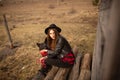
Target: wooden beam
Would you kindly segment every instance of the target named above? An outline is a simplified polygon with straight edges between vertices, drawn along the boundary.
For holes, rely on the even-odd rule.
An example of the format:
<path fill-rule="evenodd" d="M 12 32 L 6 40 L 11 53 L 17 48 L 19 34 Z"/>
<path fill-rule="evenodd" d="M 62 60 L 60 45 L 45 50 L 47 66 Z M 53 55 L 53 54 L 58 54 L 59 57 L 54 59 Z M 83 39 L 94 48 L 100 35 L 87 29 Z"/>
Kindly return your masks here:
<path fill-rule="evenodd" d="M 6 15 L 5 14 L 3 15 L 4 21 L 4 22 L 6 30 L 8 37 L 8 39 L 10 43 L 10 48 L 13 48 L 13 43 L 10 32 L 8 27 L 7 18 L 6 20 Z"/>

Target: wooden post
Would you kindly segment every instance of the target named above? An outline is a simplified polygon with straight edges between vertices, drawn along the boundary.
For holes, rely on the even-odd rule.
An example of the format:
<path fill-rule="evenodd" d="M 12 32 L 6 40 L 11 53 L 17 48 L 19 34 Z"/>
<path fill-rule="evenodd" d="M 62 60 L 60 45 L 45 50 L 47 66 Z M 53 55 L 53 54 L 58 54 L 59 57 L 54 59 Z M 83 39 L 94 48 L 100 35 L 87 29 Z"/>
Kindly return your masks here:
<path fill-rule="evenodd" d="M 108 19 L 105 20 L 108 20 L 107 27 L 103 25 L 104 23 L 102 25 L 100 24 L 103 28 L 106 28 L 104 29 L 105 35 L 104 33 L 105 39 L 104 47 L 103 51 L 104 49 L 103 53 L 104 53 L 103 55 L 101 67 L 100 72 L 101 70 L 100 74 L 101 72 L 101 77 L 100 75 L 101 79 L 99 80 L 120 80 L 120 60 L 119 62 L 120 56 L 120 8 L 119 10 L 120 6 L 120 0 L 109 0 L 108 1 L 110 1 L 110 9 L 105 11 L 110 11 L 106 13 L 110 13 L 107 15 L 106 16 L 109 16 Z M 108 0 L 105 0 L 104 1 L 102 4 L 104 4 L 105 1 L 107 1 Z M 103 17 L 105 17 L 105 16 L 104 14 Z M 106 3 L 105 5 L 107 5 Z M 101 12 L 103 12 L 102 10 Z"/>
<path fill-rule="evenodd" d="M 6 30 L 10 44 L 10 48 L 13 48 L 13 44 L 12 41 L 13 43 L 10 33 L 8 26 L 7 19 L 6 20 L 6 15 L 5 14 L 3 15 L 4 21 L 4 22 Z"/>
<path fill-rule="evenodd" d="M 119 14 L 120 14 L 119 10 L 120 4 L 119 6 L 120 1 L 118 0 L 101 0 L 101 2 L 99 8 L 99 14 L 97 30 L 96 40 L 94 49 L 92 65 L 92 71 L 91 80 L 120 80 L 120 75 L 119 77 L 120 71 L 119 72 L 120 68 L 120 61 L 118 61 L 120 57 L 120 50 L 119 52 L 120 46 L 120 41 L 119 37 L 120 33 L 119 34 L 120 30 L 120 23 L 119 25 L 120 19 Z"/>

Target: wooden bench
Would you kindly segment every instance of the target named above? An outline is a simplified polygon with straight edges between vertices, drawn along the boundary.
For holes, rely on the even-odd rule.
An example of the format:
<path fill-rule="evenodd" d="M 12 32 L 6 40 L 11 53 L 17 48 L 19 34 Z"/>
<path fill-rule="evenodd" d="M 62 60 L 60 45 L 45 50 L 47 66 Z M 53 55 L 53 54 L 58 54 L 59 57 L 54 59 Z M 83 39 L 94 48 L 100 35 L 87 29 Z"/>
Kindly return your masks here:
<path fill-rule="evenodd" d="M 52 68 L 48 73 L 44 80 L 90 80 L 91 76 L 91 68 L 92 56 L 88 53 L 84 54 L 80 53 L 79 52 L 77 47 L 75 47 L 74 46 L 73 51 L 75 55 L 76 59 L 74 66 L 71 68 L 60 68 L 53 66 Z"/>

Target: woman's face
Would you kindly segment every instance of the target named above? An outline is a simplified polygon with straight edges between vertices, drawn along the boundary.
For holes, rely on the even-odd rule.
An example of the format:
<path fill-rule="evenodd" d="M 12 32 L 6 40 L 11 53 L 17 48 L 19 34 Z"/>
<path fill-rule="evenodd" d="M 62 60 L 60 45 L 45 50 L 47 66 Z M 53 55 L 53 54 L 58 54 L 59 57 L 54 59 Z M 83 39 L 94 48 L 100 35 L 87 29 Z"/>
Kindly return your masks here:
<path fill-rule="evenodd" d="M 49 37 L 50 35 L 51 39 L 55 39 L 55 31 L 51 29 L 49 32 Z"/>

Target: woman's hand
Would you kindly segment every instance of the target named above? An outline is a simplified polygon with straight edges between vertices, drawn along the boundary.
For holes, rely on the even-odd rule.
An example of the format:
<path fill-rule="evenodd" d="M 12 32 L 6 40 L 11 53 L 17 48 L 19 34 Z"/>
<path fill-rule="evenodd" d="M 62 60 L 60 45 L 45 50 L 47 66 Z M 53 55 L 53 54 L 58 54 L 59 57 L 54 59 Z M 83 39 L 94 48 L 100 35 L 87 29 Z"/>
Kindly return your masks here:
<path fill-rule="evenodd" d="M 49 57 L 46 56 L 42 57 L 36 60 L 37 64 L 41 64 L 44 60 L 48 58 Z"/>
<path fill-rule="evenodd" d="M 42 67 L 46 67 L 45 59 L 48 57 L 46 56 L 39 59 L 39 60 Z"/>
<path fill-rule="evenodd" d="M 41 52 L 47 52 L 47 50 L 45 49 L 41 50 L 39 51 Z"/>
<path fill-rule="evenodd" d="M 40 51 L 40 53 L 42 56 L 43 57 L 48 55 L 46 54 L 48 54 L 46 49 L 44 49 Z"/>
<path fill-rule="evenodd" d="M 40 59 L 40 63 L 43 59 L 44 60 L 48 57 L 46 56 L 41 58 Z"/>

